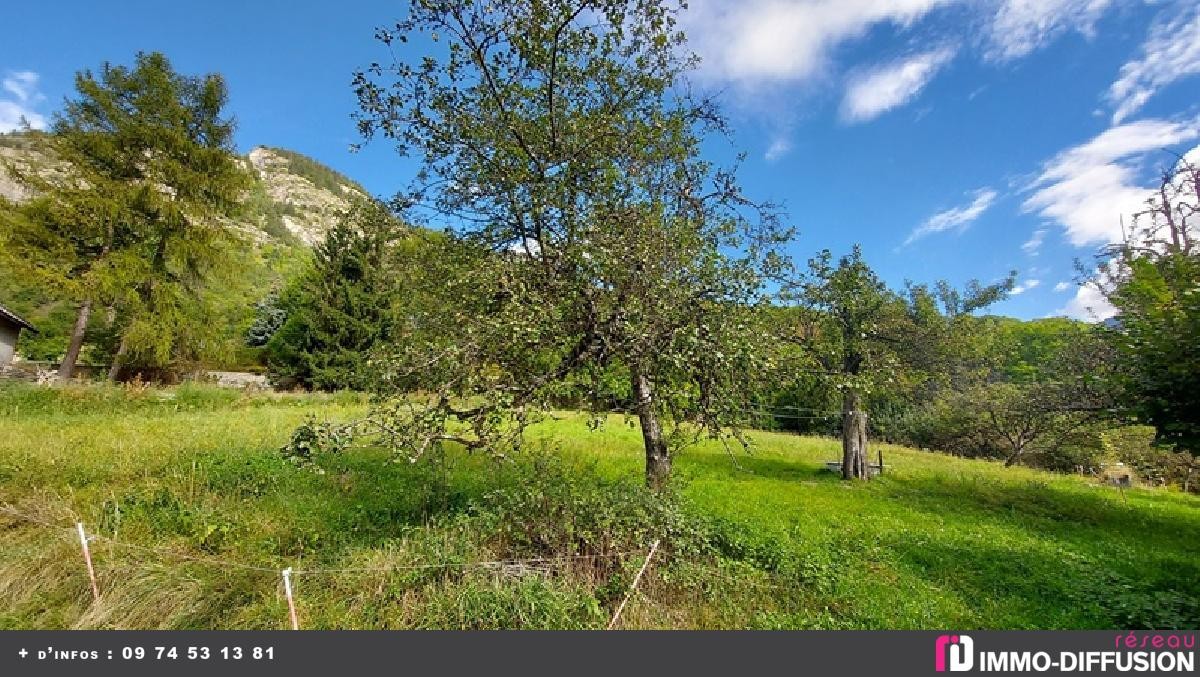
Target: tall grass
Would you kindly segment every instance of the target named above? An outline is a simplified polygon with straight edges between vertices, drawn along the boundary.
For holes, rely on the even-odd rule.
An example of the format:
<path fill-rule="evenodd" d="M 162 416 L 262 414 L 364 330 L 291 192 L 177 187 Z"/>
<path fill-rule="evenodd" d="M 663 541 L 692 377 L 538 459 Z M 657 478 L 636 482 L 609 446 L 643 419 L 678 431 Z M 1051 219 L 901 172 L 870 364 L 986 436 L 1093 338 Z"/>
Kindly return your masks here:
<path fill-rule="evenodd" d="M 197 385 L 164 390 L 91 387 L 60 389 L 0 387 L 0 501 L 35 521 L 0 514 L 0 628 L 282 628 L 288 619 L 277 570 L 292 565 L 302 624 L 310 628 L 602 628 L 627 589 L 652 540 L 665 543 L 623 616 L 623 628 L 1030 628 L 1195 627 L 1200 624 L 1200 500 L 1174 492 L 1136 489 L 1123 494 L 1081 479 L 885 446 L 886 475 L 866 484 L 847 484 L 822 467 L 838 454 L 836 441 L 760 432 L 752 454 L 731 458 L 719 443 L 692 446 L 677 460 L 677 484 L 667 496 L 653 496 L 640 487 L 640 437 L 621 416 L 592 432 L 584 418 L 566 413 L 533 429 L 528 453 L 506 463 L 448 448 L 442 458 L 396 463 L 380 449 L 357 449 L 298 469 L 277 451 L 307 415 L 345 421 L 364 412 L 359 397 L 249 395 Z M 78 518 L 100 537 L 92 546 L 103 597 L 93 604 L 73 525 Z M 218 566 L 214 561 L 248 564 L 265 570 Z"/>

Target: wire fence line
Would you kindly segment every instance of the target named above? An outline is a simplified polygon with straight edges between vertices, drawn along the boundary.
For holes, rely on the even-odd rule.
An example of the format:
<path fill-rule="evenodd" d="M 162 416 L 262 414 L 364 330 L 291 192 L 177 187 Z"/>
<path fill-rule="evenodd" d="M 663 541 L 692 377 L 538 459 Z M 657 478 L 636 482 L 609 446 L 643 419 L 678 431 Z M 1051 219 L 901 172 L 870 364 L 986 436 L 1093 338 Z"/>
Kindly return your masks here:
<path fill-rule="evenodd" d="M 300 630 L 291 577 L 299 575 L 327 575 L 381 573 L 398 571 L 477 568 L 495 570 L 500 568 L 566 562 L 571 561 L 626 558 L 637 553 L 629 552 L 532 558 L 521 558 L 468 562 L 443 562 L 405 565 L 395 564 L 378 567 L 315 568 L 310 569 L 276 568 L 222 559 L 192 555 L 162 548 L 151 547 L 119 541 L 100 534 L 87 534 L 82 522 L 77 522 L 73 528 L 26 514 L 7 504 L 1 504 L 0 514 L 31 524 L 53 529 L 78 532 L 94 602 L 99 605 L 101 596 L 89 548 L 89 542 L 103 542 L 116 547 L 199 563 L 222 568 L 254 571 L 281 576 L 289 613 L 289 621 L 293 630 Z M 634 593 L 660 542 L 656 540 L 646 553 L 646 558 L 631 585 L 625 600 L 608 625 L 608 629 L 616 627 L 621 611 Z M 114 570 L 123 570 L 130 567 L 115 567 Z"/>
<path fill-rule="evenodd" d="M 290 625 L 294 629 L 300 629 L 291 577 L 301 575 L 305 576 L 380 573 L 417 570 L 484 568 L 493 570 L 500 567 L 553 563 L 566 561 L 645 557 L 620 605 L 614 612 L 606 627 L 611 630 L 622 626 L 621 614 L 632 600 L 645 602 L 661 611 L 661 606 L 647 595 L 651 592 L 639 585 L 650 568 L 661 541 L 656 539 L 646 551 L 628 551 L 599 555 L 568 555 L 553 557 L 523 558 L 468 562 L 447 562 L 405 565 L 397 564 L 378 567 L 313 568 L 307 569 L 277 568 L 217 558 L 193 555 L 163 548 L 150 547 L 116 540 L 100 534 L 86 534 L 83 538 L 88 542 L 102 542 L 117 547 L 222 568 L 268 573 L 280 578 L 288 604 Z M 796 582 L 782 582 L 768 581 L 741 573 L 709 568 L 688 587 L 699 585 L 702 595 L 709 583 L 718 580 L 736 582 L 739 587 L 770 591 L 776 594 L 796 591 Z M 78 522 L 72 527 L 26 514 L 7 504 L 0 504 L 0 514 L 26 523 L 64 532 L 82 531 Z M 115 564 L 104 568 L 110 572 L 127 571 L 135 566 Z M 101 603 L 99 588 L 93 587 L 94 603 Z M 88 575 L 95 587 L 95 572 L 89 569 Z M 670 586 L 671 576 L 659 581 Z"/>
<path fill-rule="evenodd" d="M 625 551 L 605 554 L 563 555 L 553 557 L 521 558 L 467 562 L 447 562 L 412 564 L 392 564 L 376 567 L 360 567 L 291 569 L 292 575 L 325 575 L 439 569 L 464 568 L 488 568 L 573 561 L 627 558 L 637 553 Z M 217 558 L 193 555 L 164 548 L 145 546 L 118 540 L 100 534 L 90 533 L 86 535 L 89 541 L 103 542 L 116 547 L 221 567 L 264 572 L 279 574 L 285 567 L 272 567 Z M 1 505 L 0 513 L 16 519 L 54 529 L 73 530 L 69 525 L 57 524 L 22 513 L 8 505 Z"/>

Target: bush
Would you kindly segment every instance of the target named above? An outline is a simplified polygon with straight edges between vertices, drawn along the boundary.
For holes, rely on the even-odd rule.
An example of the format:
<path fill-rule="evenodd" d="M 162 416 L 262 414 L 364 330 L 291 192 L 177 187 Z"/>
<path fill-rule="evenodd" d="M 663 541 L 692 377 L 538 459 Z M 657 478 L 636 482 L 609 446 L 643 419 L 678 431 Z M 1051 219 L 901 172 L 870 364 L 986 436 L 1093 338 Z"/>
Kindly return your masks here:
<path fill-rule="evenodd" d="M 526 453 L 499 471 L 497 486 L 485 494 L 478 505 L 478 514 L 486 532 L 492 534 L 490 545 L 502 558 L 571 557 L 594 557 L 596 567 L 609 572 L 622 554 L 644 552 L 656 539 L 671 550 L 695 553 L 705 548 L 706 537 L 699 524 L 688 517 L 675 493 L 650 491 L 638 478 L 608 479 L 599 474 L 593 466 L 574 467 L 558 455 L 542 450 Z"/>
<path fill-rule="evenodd" d="M 1154 485 L 1167 485 L 1178 486 L 1189 491 L 1200 491 L 1200 470 L 1191 454 L 1177 451 L 1170 445 L 1156 445 L 1154 428 L 1147 426 L 1129 426 L 1106 431 L 1103 435 L 1104 447 L 1110 456 L 1132 468 L 1142 479 Z"/>

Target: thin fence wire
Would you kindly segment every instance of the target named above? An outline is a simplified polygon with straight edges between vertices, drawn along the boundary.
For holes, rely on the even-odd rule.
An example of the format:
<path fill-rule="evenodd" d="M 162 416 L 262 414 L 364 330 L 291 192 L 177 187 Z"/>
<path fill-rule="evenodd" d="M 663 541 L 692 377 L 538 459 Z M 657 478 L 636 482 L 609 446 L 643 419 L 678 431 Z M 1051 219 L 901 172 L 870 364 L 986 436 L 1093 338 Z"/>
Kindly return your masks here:
<path fill-rule="evenodd" d="M 514 559 L 468 562 L 451 562 L 403 565 L 398 564 L 379 567 L 367 567 L 287 569 L 292 576 L 299 576 L 380 573 L 411 570 L 486 568 L 608 558 L 626 558 L 643 553 L 646 557 L 638 577 L 645 573 L 660 542 L 656 541 L 647 552 L 622 552 L 603 555 L 568 555 L 553 557 Z M 121 548 L 218 567 L 267 573 L 278 576 L 284 569 L 215 558 L 192 555 L 162 548 L 151 547 L 120 541 L 98 534 L 87 534 L 88 540 L 99 541 Z M 767 581 L 719 569 L 706 569 L 698 582 L 702 589 L 708 581 L 717 580 L 737 583 L 739 587 L 775 591 L 795 591 L 798 582 L 783 582 Z M 10 505 L 0 505 L 0 514 L 32 524 L 52 529 L 70 531 L 70 527 L 20 512 Z M 644 602 L 661 611 L 661 604 L 652 598 L 653 590 L 639 589 L 636 578 L 621 608 L 632 602 Z M 111 572 L 131 570 L 133 565 L 115 563 L 104 568 Z M 618 609 L 608 624 L 610 630 L 619 623 L 620 614 Z M 661 585 L 673 586 L 672 580 L 663 579 L 650 587 L 656 589 Z M 703 594 L 703 589 L 690 592 Z M 293 628 L 298 626 L 293 618 Z"/>
<path fill-rule="evenodd" d="M 469 562 L 449 562 L 414 564 L 393 564 L 377 567 L 315 568 L 291 570 L 292 575 L 327 575 L 380 573 L 398 571 L 462 568 L 488 568 L 573 561 L 627 558 L 635 553 L 618 552 L 605 554 L 567 555 L 537 558 L 522 558 Z M 145 546 L 117 540 L 100 534 L 88 534 L 89 540 L 103 542 L 115 547 L 220 567 L 278 574 L 284 567 L 280 566 L 272 567 L 217 558 L 193 555 L 164 548 Z M 8 505 L 0 505 L 0 513 L 33 524 L 56 529 L 69 529 L 69 527 L 44 520 L 22 513 Z"/>

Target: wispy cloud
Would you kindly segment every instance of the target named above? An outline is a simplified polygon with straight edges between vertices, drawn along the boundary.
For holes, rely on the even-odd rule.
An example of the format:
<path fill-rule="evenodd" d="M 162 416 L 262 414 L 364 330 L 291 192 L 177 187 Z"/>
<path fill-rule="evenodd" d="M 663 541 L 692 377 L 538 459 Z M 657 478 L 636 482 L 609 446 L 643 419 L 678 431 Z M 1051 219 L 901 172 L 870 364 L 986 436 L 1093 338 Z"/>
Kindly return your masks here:
<path fill-rule="evenodd" d="M 702 76 L 746 84 L 806 80 L 821 75 L 829 64 L 831 52 L 842 43 L 862 36 L 874 25 L 889 24 L 905 28 L 940 6 L 955 4 L 956 0 L 692 0 L 683 20 L 693 49 L 702 56 Z"/>
<path fill-rule="evenodd" d="M 3 98 L 0 98 L 0 132 L 9 132 L 22 128 L 25 123 L 35 129 L 45 129 L 46 117 L 33 108 L 46 99 L 38 89 L 39 75 L 31 71 L 10 71 L 0 82 L 0 89 L 3 93 Z"/>
<path fill-rule="evenodd" d="M 1123 0 L 691 0 L 680 21 L 688 37 L 688 48 L 702 58 L 697 77 L 703 83 L 736 90 L 738 95 L 729 97 L 732 106 L 749 116 L 767 120 L 777 128 L 789 128 L 808 111 L 796 107 L 796 87 L 817 90 L 836 86 L 845 90 L 840 101 L 843 120 L 862 123 L 914 99 L 948 62 L 968 52 L 983 60 L 1009 61 L 1024 57 L 1071 31 L 1091 35 L 1099 18 Z M 837 58 L 851 44 L 882 28 L 903 37 L 909 45 L 944 44 L 944 33 L 939 34 L 936 21 L 951 14 L 972 24 L 972 34 L 962 39 L 957 50 L 935 50 L 887 64 L 874 66 L 839 63 Z M 787 143 L 772 143 L 763 157 L 772 162 L 786 154 Z M 823 96 L 804 97 L 807 101 L 824 101 Z M 973 99 L 982 89 L 963 94 Z M 914 118 L 919 121 L 927 109 L 921 109 Z"/>
<path fill-rule="evenodd" d="M 932 234 L 953 230 L 961 232 L 982 215 L 992 204 L 998 195 L 996 191 L 989 188 L 983 188 L 973 192 L 973 199 L 969 204 L 946 210 L 933 215 L 913 230 L 905 241 L 903 246 L 907 246 L 917 240 Z"/>
<path fill-rule="evenodd" d="M 770 144 L 764 155 L 764 159 L 769 162 L 774 162 L 780 159 L 789 153 L 792 149 L 792 144 L 790 140 L 784 137 L 777 137 Z"/>
<path fill-rule="evenodd" d="M 1138 164 L 1152 154 L 1179 143 L 1200 137 L 1200 120 L 1175 121 L 1147 119 L 1110 128 L 1084 144 L 1063 151 L 1048 162 L 1030 187 L 1033 192 L 1023 204 L 1024 211 L 1036 213 L 1063 226 L 1069 241 L 1076 247 L 1116 241 L 1121 237 L 1121 221 L 1142 209 L 1150 190 L 1139 181 Z"/>
<path fill-rule="evenodd" d="M 908 29 L 931 14 L 955 5 L 971 11 L 982 28 L 979 44 L 984 57 L 999 62 L 1023 57 L 1070 31 L 1092 36 L 1096 23 L 1118 0 L 692 0 L 683 20 L 692 47 L 703 57 L 702 72 L 708 78 L 744 84 L 803 81 L 823 75 L 832 61 L 831 54 L 842 44 L 863 36 L 874 27 L 884 25 Z"/>
<path fill-rule="evenodd" d="M 1127 63 L 1121 68 L 1120 75 L 1107 92 L 1106 98 L 1114 108 L 1112 116 L 1113 124 L 1119 124 L 1137 111 L 1161 89 L 1185 77 L 1200 74 L 1200 6 L 1180 2 L 1181 10 L 1156 20 L 1141 48 L 1139 57 Z"/>
<path fill-rule="evenodd" d="M 1039 279 L 1031 279 L 1024 282 L 1016 284 L 1010 293 L 1013 296 L 1017 296 L 1040 286 L 1041 282 Z"/>
<path fill-rule="evenodd" d="M 1072 287 L 1071 283 L 1065 281 L 1061 281 L 1056 284 L 1053 289 L 1056 293 L 1060 293 L 1066 291 Z"/>
<path fill-rule="evenodd" d="M 1031 236 L 1026 242 L 1022 244 L 1022 249 L 1028 256 L 1037 256 L 1040 252 L 1040 248 L 1044 242 L 1047 231 L 1045 228 L 1039 228 L 1033 232 Z"/>
<path fill-rule="evenodd" d="M 858 73 L 850 78 L 841 109 L 843 119 L 852 122 L 863 122 L 874 118 L 913 99 L 929 82 L 940 69 L 952 59 L 956 52 L 954 48 L 945 47 L 907 57 Z"/>
<path fill-rule="evenodd" d="M 1006 61 L 1026 56 L 1070 30 L 1089 36 L 1094 34 L 1095 24 L 1117 0 L 1001 0 L 999 8 L 995 8 L 988 31 L 989 46 L 985 55 L 991 60 Z M 990 3 L 978 3 L 985 7 Z"/>

